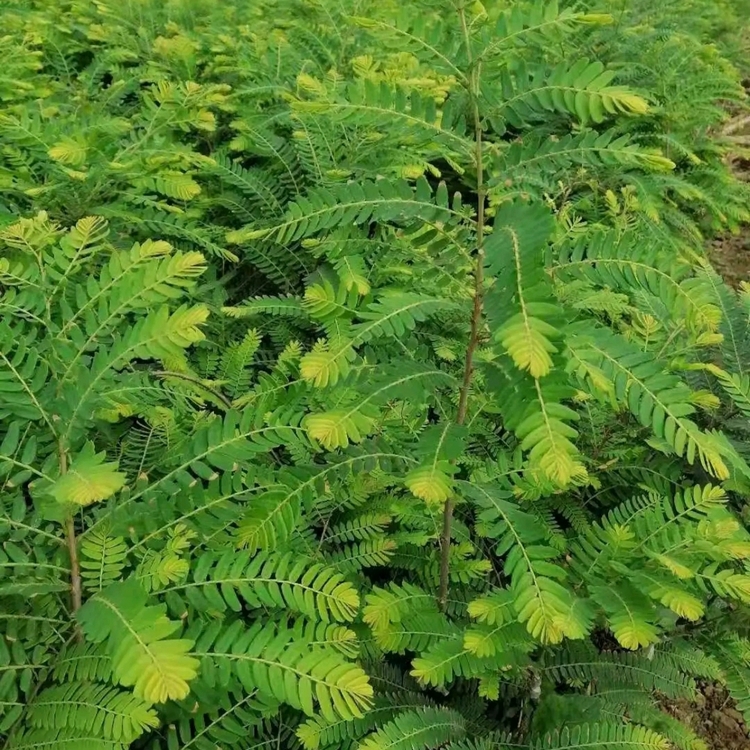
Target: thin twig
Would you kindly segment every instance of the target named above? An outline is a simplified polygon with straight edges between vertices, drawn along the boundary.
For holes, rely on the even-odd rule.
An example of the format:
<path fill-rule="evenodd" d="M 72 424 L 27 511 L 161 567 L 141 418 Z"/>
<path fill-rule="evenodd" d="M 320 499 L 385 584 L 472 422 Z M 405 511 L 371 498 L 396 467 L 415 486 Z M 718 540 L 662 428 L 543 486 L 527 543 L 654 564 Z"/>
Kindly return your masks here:
<path fill-rule="evenodd" d="M 459 425 L 465 424 L 468 408 L 468 401 L 474 369 L 474 356 L 480 337 L 480 330 L 482 322 L 484 275 L 484 232 L 486 191 L 484 183 L 482 127 L 478 99 L 479 93 L 480 63 L 474 64 L 471 51 L 471 42 L 464 9 L 462 5 L 458 10 L 466 45 L 468 62 L 471 69 L 470 83 L 475 135 L 475 156 L 477 180 L 477 236 L 474 277 L 474 298 L 469 339 L 465 355 L 464 369 L 455 423 Z M 441 610 L 445 609 L 449 591 L 450 549 L 454 503 L 449 498 L 444 505 L 442 533 L 440 543 L 440 579 L 438 601 Z"/>
<path fill-rule="evenodd" d="M 198 385 L 211 394 L 228 409 L 232 409 L 232 402 L 224 395 L 215 389 L 207 385 L 200 379 L 184 373 L 169 371 L 155 371 L 153 374 L 158 377 L 165 378 L 172 378 L 181 379 Z"/>

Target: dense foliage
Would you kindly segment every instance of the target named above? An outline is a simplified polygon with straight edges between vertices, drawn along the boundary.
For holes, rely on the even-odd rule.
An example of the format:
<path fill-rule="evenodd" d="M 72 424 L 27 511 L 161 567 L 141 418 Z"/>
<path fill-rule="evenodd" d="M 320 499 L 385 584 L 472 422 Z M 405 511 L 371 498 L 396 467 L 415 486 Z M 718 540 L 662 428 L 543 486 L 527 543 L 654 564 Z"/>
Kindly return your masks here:
<path fill-rule="evenodd" d="M 750 190 L 728 170 L 721 123 L 745 101 L 734 60 L 742 45 L 740 2 L 628 0 L 604 12 L 594 2 L 420 0 L 1 0 L 0 142 L 0 740 L 6 749 L 283 748 L 346 750 L 625 748 L 701 750 L 703 742 L 659 708 L 658 698 L 691 697 L 699 679 L 724 681 L 741 710 L 750 712 L 750 541 L 743 498 L 750 489 L 750 289 L 727 288 L 704 257 L 706 239 L 750 221 Z"/>

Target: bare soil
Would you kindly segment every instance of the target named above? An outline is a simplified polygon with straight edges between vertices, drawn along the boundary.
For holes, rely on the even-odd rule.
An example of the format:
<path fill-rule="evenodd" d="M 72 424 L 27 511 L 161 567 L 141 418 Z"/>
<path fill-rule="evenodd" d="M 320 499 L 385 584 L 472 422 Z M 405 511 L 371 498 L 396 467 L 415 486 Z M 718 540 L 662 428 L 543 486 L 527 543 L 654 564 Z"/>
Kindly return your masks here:
<path fill-rule="evenodd" d="M 708 750 L 750 750 L 750 736 L 743 716 L 736 708 L 725 689 L 721 686 L 713 684 L 702 685 L 695 702 L 685 701 L 662 701 L 662 708 L 689 727 L 706 742 Z"/>
<path fill-rule="evenodd" d="M 737 235 L 728 234 L 715 240 L 708 248 L 709 259 L 716 270 L 730 286 L 737 288 L 742 281 L 750 281 L 750 227 L 743 227 Z M 734 158 L 731 162 L 731 166 L 736 175 L 744 181 L 750 182 L 750 161 L 744 158 Z M 750 137 L 750 120 L 740 130 L 741 137 Z"/>
<path fill-rule="evenodd" d="M 745 228 L 737 235 L 726 235 L 713 242 L 709 248 L 709 258 L 714 268 L 731 287 L 738 288 L 741 282 L 750 280 L 750 229 Z"/>

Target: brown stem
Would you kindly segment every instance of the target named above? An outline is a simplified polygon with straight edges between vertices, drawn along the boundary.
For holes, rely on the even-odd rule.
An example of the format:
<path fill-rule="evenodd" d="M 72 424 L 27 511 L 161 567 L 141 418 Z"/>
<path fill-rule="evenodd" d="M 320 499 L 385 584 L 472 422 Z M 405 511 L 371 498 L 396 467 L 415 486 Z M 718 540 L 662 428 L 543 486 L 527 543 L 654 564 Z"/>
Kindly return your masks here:
<path fill-rule="evenodd" d="M 73 615 L 75 615 L 82 605 L 82 589 L 80 565 L 78 556 L 77 543 L 73 513 L 65 520 L 65 527 L 66 541 L 68 549 L 71 569 L 71 586 L 72 608 Z M 60 472 L 62 476 L 67 473 L 67 454 L 61 440 L 58 446 Z"/>
<path fill-rule="evenodd" d="M 474 356 L 479 341 L 482 322 L 484 279 L 484 234 L 486 191 L 484 183 L 482 127 L 478 101 L 480 69 L 479 62 L 475 67 L 472 60 L 470 38 L 463 6 L 458 10 L 464 35 L 471 72 L 470 84 L 473 107 L 473 116 L 475 135 L 475 156 L 477 179 L 477 238 L 474 275 L 474 297 L 470 328 L 470 335 L 465 355 L 464 370 L 455 422 L 458 426 L 465 424 L 468 408 L 468 401 L 474 369 Z M 440 542 L 440 575 L 438 603 L 442 611 L 446 608 L 449 586 L 450 560 L 450 548 L 454 502 L 449 498 L 444 505 L 442 532 Z"/>
<path fill-rule="evenodd" d="M 80 566 L 78 557 L 76 536 L 73 515 L 66 520 L 66 539 L 70 557 L 71 573 L 72 606 L 74 615 L 81 608 L 82 604 L 82 592 Z"/>

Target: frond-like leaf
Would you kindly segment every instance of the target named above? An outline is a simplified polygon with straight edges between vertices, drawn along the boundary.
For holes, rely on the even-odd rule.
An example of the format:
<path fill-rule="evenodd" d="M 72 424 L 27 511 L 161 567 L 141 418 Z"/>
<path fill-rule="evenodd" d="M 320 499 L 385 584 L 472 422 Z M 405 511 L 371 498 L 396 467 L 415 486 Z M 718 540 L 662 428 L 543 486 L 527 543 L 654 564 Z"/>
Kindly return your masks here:
<path fill-rule="evenodd" d="M 40 693 L 28 708 L 27 719 L 30 726 L 41 729 L 78 730 L 82 736 L 99 736 L 103 739 L 120 742 L 126 745 L 132 742 L 145 731 L 158 725 L 157 715 L 146 703 L 127 692 L 96 683 L 74 682 L 49 688 Z"/>
<path fill-rule="evenodd" d="M 209 684 L 225 684 L 233 672 L 248 692 L 259 691 L 267 696 L 289 704 L 310 716 L 321 714 L 330 721 L 361 717 L 371 703 L 373 691 L 363 670 L 344 660 L 337 651 L 311 645 L 294 637 L 294 633 L 282 627 L 276 629 L 271 624 L 260 621 L 247 630 L 239 620 L 225 628 L 218 622 L 197 633 L 195 653 L 202 661 L 201 676 Z"/>
<path fill-rule="evenodd" d="M 111 586 L 91 598 L 79 612 L 78 619 L 87 638 L 96 643 L 107 642 L 107 648 L 111 656 L 114 675 L 120 684 L 134 687 L 134 695 L 149 703 L 162 703 L 169 699 L 180 700 L 190 692 L 188 682 L 196 676 L 198 662 L 188 655 L 193 642 L 186 639 L 169 639 L 182 625 L 166 619 L 163 607 L 148 607 L 146 593 L 134 579 Z"/>
<path fill-rule="evenodd" d="M 187 583 L 171 586 L 167 591 L 173 600 L 176 595 L 183 595 L 197 610 L 222 611 L 228 609 L 238 612 L 242 610 L 242 600 L 251 607 L 272 608 L 295 611 L 326 622 L 333 620 L 347 622 L 353 620 L 359 608 L 359 599 L 356 589 L 335 570 L 293 553 L 281 554 L 257 554 L 228 552 L 218 556 L 203 554 Z"/>
<path fill-rule="evenodd" d="M 535 517 L 522 511 L 510 498 L 511 494 L 495 488 L 461 485 L 481 510 L 479 518 L 483 535 L 497 541 L 496 554 L 506 555 L 505 570 L 510 579 L 518 621 L 526 624 L 529 632 L 544 643 L 558 643 L 565 637 L 582 638 L 591 627 L 590 616 L 583 605 L 563 583 L 568 576 L 563 568 L 550 562 L 559 556 L 558 552 L 543 543 L 546 534 Z"/>

